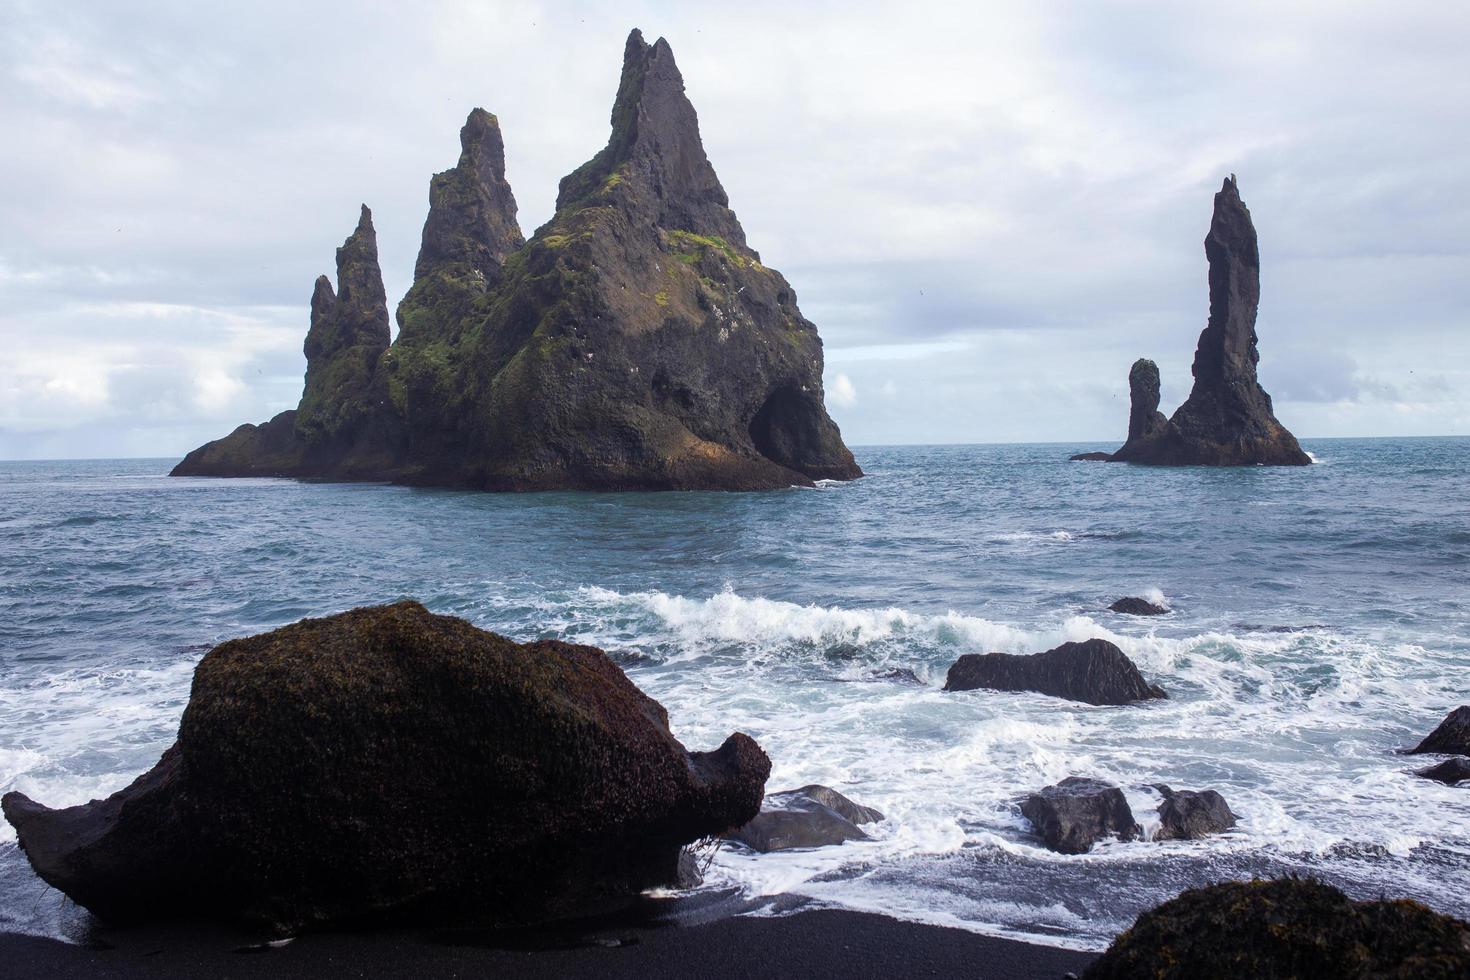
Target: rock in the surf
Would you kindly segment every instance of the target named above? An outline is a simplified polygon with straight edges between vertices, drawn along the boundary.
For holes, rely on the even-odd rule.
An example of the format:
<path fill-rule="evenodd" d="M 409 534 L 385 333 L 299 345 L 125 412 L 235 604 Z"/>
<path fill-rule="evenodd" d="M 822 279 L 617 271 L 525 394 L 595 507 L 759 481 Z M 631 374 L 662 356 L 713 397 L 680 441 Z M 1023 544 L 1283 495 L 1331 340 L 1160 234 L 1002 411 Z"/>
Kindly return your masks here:
<path fill-rule="evenodd" d="M 1069 459 L 1072 461 L 1112 461 L 1112 454 L 1107 452 L 1095 451 L 1072 455 Z"/>
<path fill-rule="evenodd" d="M 726 836 L 759 852 L 828 846 L 851 840 L 865 840 L 869 837 L 858 825 L 884 820 L 883 814 L 875 809 L 859 805 L 829 787 L 813 784 L 798 789 L 773 793 L 767 796 L 759 814 L 748 823 Z"/>
<path fill-rule="evenodd" d="M 770 761 L 752 739 L 736 732 L 715 752 L 689 752 L 671 735 L 665 710 L 635 687 L 600 649 L 551 641 L 521 644 L 406 601 L 298 623 L 215 647 L 198 664 L 176 743 L 151 771 L 109 799 L 55 811 L 10 792 L 2 804 L 39 876 L 106 920 L 139 920 L 184 915 L 253 922 L 281 930 L 432 914 L 488 924 L 543 920 L 616 907 L 650 886 L 676 883 L 682 845 L 746 823 L 759 809 Z"/>
<path fill-rule="evenodd" d="M 1293 435 L 1275 418 L 1271 398 L 1257 380 L 1258 344 L 1256 324 L 1260 292 L 1257 236 L 1249 212 L 1240 197 L 1233 174 L 1215 196 L 1211 225 L 1206 240 L 1210 305 L 1207 325 L 1200 335 L 1192 369 L 1195 384 L 1189 397 L 1167 421 L 1159 411 L 1159 371 L 1152 361 L 1140 358 L 1129 372 L 1131 408 L 1127 441 L 1110 457 L 1113 461 L 1160 465 L 1308 465 L 1311 461 Z"/>
<path fill-rule="evenodd" d="M 1449 785 L 1455 785 L 1464 781 L 1470 780 L 1470 758 L 1456 757 L 1437 765 L 1416 771 L 1415 775 Z"/>
<path fill-rule="evenodd" d="M 1193 791 L 1172 789 L 1161 784 L 1155 787 L 1164 798 L 1158 809 L 1161 825 L 1154 835 L 1155 840 L 1194 840 L 1228 831 L 1235 826 L 1237 818 L 1222 795 L 1214 790 Z"/>
<path fill-rule="evenodd" d="M 1155 616 L 1164 615 L 1169 612 L 1169 608 L 1140 597 L 1125 597 L 1117 600 L 1109 606 L 1110 611 L 1122 614 L 1141 616 Z"/>
<path fill-rule="evenodd" d="M 1101 780 L 1084 777 L 1069 777 L 1030 795 L 1021 803 L 1021 812 L 1032 824 L 1037 834 L 1049 849 L 1066 854 L 1085 854 L 1100 840 L 1111 837 L 1126 841 L 1141 839 L 1142 832 L 1121 789 Z"/>
<path fill-rule="evenodd" d="M 1431 753 L 1461 755 L 1470 755 L 1470 705 L 1458 707 L 1447 716 L 1434 731 L 1412 750 L 1410 754 L 1420 754 Z"/>
<path fill-rule="evenodd" d="M 1140 916 L 1083 974 L 1083 980 L 1137 980 L 1141 978 L 1188 978 L 1192 980 L 1239 980 L 1250 977 L 1295 978 L 1299 980 L 1459 980 L 1470 975 L 1470 925 L 1409 900 L 1353 902 L 1339 890 L 1309 878 L 1268 881 L 1230 882 L 1189 890 Z"/>
<path fill-rule="evenodd" d="M 1055 697 L 1097 705 L 1120 705 L 1143 700 L 1167 698 L 1166 694 L 1159 686 L 1147 684 L 1134 663 L 1114 644 L 1099 637 L 1082 642 L 1070 642 L 1048 651 L 1032 655 L 1015 655 L 1000 653 L 966 654 L 949 668 L 944 691 L 964 691 L 982 689 L 1037 692 Z"/>

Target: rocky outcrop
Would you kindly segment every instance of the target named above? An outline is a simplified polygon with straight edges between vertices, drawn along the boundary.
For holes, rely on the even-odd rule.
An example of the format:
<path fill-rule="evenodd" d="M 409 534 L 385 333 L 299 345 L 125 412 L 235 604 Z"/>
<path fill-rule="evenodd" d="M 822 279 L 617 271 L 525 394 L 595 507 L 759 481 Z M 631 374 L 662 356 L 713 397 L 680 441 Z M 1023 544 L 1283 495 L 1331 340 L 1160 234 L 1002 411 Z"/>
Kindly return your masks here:
<path fill-rule="evenodd" d="M 1225 832 L 1235 826 L 1237 818 L 1221 794 L 1213 790 L 1196 791 L 1174 790 L 1164 784 L 1156 787 L 1164 799 L 1158 809 L 1160 826 L 1153 836 L 1154 840 L 1193 840 Z"/>
<path fill-rule="evenodd" d="M 1455 757 L 1439 764 L 1416 771 L 1414 775 L 1449 785 L 1454 785 L 1470 779 L 1470 758 L 1460 757 Z"/>
<path fill-rule="evenodd" d="M 747 823 L 758 811 L 770 762 L 752 739 L 736 733 L 714 752 L 688 752 L 669 732 L 667 715 L 597 649 L 551 641 L 520 644 L 407 601 L 303 622 L 213 648 L 199 663 L 176 741 L 155 768 L 109 799 L 53 811 L 13 792 L 0 801 L 38 875 L 107 920 L 132 920 L 184 915 L 259 922 L 280 929 L 430 915 L 491 925 L 559 917 L 621 905 L 648 887 L 677 882 L 682 845 Z"/>
<path fill-rule="evenodd" d="M 1151 360 L 1139 359 L 1129 373 L 1131 404 L 1128 439 L 1111 460 L 1156 465 L 1305 465 L 1311 462 L 1292 434 L 1275 419 L 1271 398 L 1257 381 L 1258 341 L 1255 327 L 1260 294 L 1259 277 L 1260 262 L 1255 229 L 1232 174 L 1215 196 L 1213 219 L 1204 245 L 1209 267 L 1210 312 L 1207 324 L 1200 336 L 1193 365 L 1194 386 L 1188 399 L 1167 421 L 1158 410 L 1160 386 L 1158 369 Z"/>
<path fill-rule="evenodd" d="M 1137 980 L 1141 978 L 1190 978 L 1194 980 L 1238 980 L 1249 977 L 1295 978 L 1302 980 L 1446 980 L 1470 976 L 1470 926 L 1410 900 L 1353 902 L 1337 889 L 1313 880 L 1286 879 L 1274 881 L 1230 882 L 1190 890 L 1142 915 L 1083 973 L 1083 980 Z"/>
<path fill-rule="evenodd" d="M 1162 689 L 1145 681 L 1136 667 L 1117 646 L 1106 640 L 1095 638 L 1084 642 L 1069 642 L 1051 650 L 1029 656 L 997 653 L 963 655 L 948 671 L 944 691 L 961 691 L 983 689 L 1036 692 L 1055 697 L 1097 705 L 1120 705 L 1143 700 L 1167 698 Z"/>
<path fill-rule="evenodd" d="M 1038 835 L 1049 849 L 1066 854 L 1085 854 L 1101 839 L 1112 837 L 1125 841 L 1139 840 L 1143 830 L 1134 818 L 1126 798 L 1119 788 L 1100 780 L 1082 777 L 1069 777 L 1027 797 L 1021 804 L 1021 812 L 1032 824 Z"/>
<path fill-rule="evenodd" d="M 1438 753 L 1443 754 L 1470 755 L 1470 705 L 1458 707 L 1447 716 L 1436 729 L 1412 750 L 1411 754 Z"/>
<path fill-rule="evenodd" d="M 813 784 L 794 790 L 772 793 L 767 796 L 759 814 L 748 823 L 728 834 L 728 838 L 760 852 L 828 846 L 851 840 L 865 840 L 870 838 L 858 825 L 884 820 L 883 814 L 874 809 L 859 805 L 829 787 Z"/>
<path fill-rule="evenodd" d="M 503 144 L 496 117 L 477 109 L 465 123 L 458 165 L 434 178 L 414 284 L 398 307 L 399 336 L 327 375 L 324 401 L 309 369 L 307 390 L 296 416 L 242 429 L 191 454 L 173 471 L 177 475 L 285 475 L 392 481 L 489 489 L 764 489 L 862 475 L 823 405 L 821 342 L 786 280 L 751 248 L 702 146 L 697 118 L 667 42 L 646 43 L 636 30 L 628 37 L 608 145 L 561 182 L 555 216 L 523 242 L 504 168 Z"/>
<path fill-rule="evenodd" d="M 1124 597 L 1114 602 L 1109 606 L 1109 610 L 1121 614 L 1140 616 L 1155 616 L 1164 615 L 1170 612 L 1168 608 L 1140 597 Z"/>

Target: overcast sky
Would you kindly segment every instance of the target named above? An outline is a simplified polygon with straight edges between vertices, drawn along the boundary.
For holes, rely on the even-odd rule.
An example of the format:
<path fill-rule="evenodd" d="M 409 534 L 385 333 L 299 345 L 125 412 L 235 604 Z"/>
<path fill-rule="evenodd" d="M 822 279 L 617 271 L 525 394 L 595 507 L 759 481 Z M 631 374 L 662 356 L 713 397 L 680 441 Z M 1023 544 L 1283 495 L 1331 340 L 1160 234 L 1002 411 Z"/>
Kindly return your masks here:
<path fill-rule="evenodd" d="M 1455 2 L 868 4 L 858 2 L 306 4 L 0 2 L 0 459 L 177 454 L 298 402 L 310 292 L 366 201 L 373 208 L 390 304 L 408 289 L 432 173 L 456 162 L 458 126 L 477 104 L 500 115 L 509 172 L 527 234 L 551 216 L 557 180 L 604 145 L 625 34 L 633 26 L 670 41 L 699 114 L 706 149 L 755 248 L 790 280 L 825 341 L 828 405 L 850 443 L 1121 440 L 1126 428 L 1128 366 L 1140 355 L 1160 363 L 1166 412 L 1187 396 L 1192 350 L 1208 311 L 1203 239 L 1215 189 L 1234 171 L 1259 233 L 1262 252 L 1261 375 L 1282 420 L 1300 436 L 1470 434 L 1470 5 Z"/>

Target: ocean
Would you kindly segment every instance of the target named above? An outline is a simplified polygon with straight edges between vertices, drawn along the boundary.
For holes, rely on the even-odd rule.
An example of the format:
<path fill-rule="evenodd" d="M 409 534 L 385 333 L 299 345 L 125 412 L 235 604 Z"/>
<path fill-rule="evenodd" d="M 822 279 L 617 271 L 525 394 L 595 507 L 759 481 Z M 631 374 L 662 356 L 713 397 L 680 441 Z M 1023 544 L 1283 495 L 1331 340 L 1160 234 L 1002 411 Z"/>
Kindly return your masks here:
<path fill-rule="evenodd" d="M 1027 445 L 860 448 L 864 480 L 766 493 L 488 494 L 375 485 L 166 478 L 172 460 L 0 462 L 0 792 L 16 789 L 54 807 L 108 795 L 151 766 L 174 738 L 196 661 L 215 643 L 308 617 L 405 597 L 523 641 L 546 636 L 600 646 L 669 711 L 674 732 L 691 749 L 715 748 L 734 729 L 753 735 L 774 760 L 770 791 L 819 781 L 887 814 L 869 841 L 803 852 L 756 855 L 715 851 L 704 890 L 735 895 L 748 914 L 783 914 L 806 901 L 1075 948 L 1100 949 L 1141 911 L 1195 884 L 1252 876 L 1313 874 L 1359 897 L 1412 896 L 1443 912 L 1470 918 L 1470 793 L 1412 776 L 1428 760 L 1401 755 L 1470 694 L 1470 438 L 1303 441 L 1319 464 L 1308 468 L 1162 469 L 1067 461 L 1068 454 L 1111 446 Z M 1235 832 L 1203 841 L 1108 843 L 1081 857 L 1042 849 L 1016 807 L 1022 795 L 1072 774 L 1102 777 L 1123 787 L 1146 825 L 1156 802 L 1148 786 L 1220 790 L 1241 819 Z M 1093 707 L 1027 694 L 940 691 L 947 667 L 964 652 L 1028 653 L 1095 636 L 1115 641 L 1171 699 L 1126 707 Z M 32 875 L 8 825 L 0 823 L 0 930 L 81 939 L 89 918 Z M 1161 598 L 1173 611 L 1157 620 L 1114 615 L 1106 606 L 1126 594 Z"/>

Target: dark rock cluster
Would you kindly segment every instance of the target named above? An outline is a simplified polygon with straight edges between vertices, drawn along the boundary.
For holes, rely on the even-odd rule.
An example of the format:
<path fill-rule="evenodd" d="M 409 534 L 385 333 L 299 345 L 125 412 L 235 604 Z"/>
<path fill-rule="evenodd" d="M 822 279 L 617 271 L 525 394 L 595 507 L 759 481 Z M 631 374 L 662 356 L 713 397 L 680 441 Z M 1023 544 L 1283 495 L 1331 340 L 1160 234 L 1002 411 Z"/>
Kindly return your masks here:
<path fill-rule="evenodd" d="M 696 115 L 667 42 L 648 44 L 636 30 L 627 41 L 608 145 L 561 182 L 555 215 L 527 241 L 519 230 L 497 117 L 477 108 L 462 129 L 457 166 L 434 177 L 414 283 L 396 310 L 400 334 L 389 345 L 387 308 L 368 214 L 338 254 L 338 292 L 323 278 L 313 297 L 306 386 L 300 406 L 259 426 L 247 425 L 190 453 L 173 471 L 175 475 L 369 479 L 486 489 L 765 489 L 862 475 L 823 404 L 821 343 L 813 324 L 800 314 L 793 288 L 752 249 L 703 150 Z"/>
<path fill-rule="evenodd" d="M 1164 798 L 1159 808 L 1160 826 L 1154 835 L 1154 840 L 1194 840 L 1227 831 L 1235 826 L 1237 818 L 1221 794 L 1214 790 L 1193 791 L 1187 790 L 1175 790 L 1161 784 L 1155 787 Z"/>
<path fill-rule="evenodd" d="M 1287 879 L 1270 881 L 1230 882 L 1190 890 L 1142 915 L 1083 973 L 1083 980 L 1233 980 L 1270 977 L 1297 980 L 1448 980 L 1470 976 L 1470 926 L 1410 900 L 1353 902 L 1337 889 L 1314 880 Z"/>
<path fill-rule="evenodd" d="M 813 784 L 798 789 L 768 794 L 758 815 L 745 825 L 729 833 L 727 837 L 759 852 L 828 846 L 851 840 L 867 840 L 868 836 L 859 825 L 881 821 L 884 815 L 872 808 L 859 805 L 829 787 Z"/>
<path fill-rule="evenodd" d="M 1114 643 L 1098 638 L 1081 642 L 1070 642 L 1048 651 L 1032 655 L 1014 655 L 1001 653 L 965 654 L 949 668 L 944 691 L 987 689 L 1006 691 L 1030 691 L 1095 705 L 1120 705 L 1143 700 L 1168 698 L 1159 686 L 1148 684 L 1131 661 Z"/>
<path fill-rule="evenodd" d="M 1415 771 L 1418 776 L 1451 785 L 1470 780 L 1470 705 L 1457 707 L 1424 739 L 1409 754 L 1442 754 L 1456 756 L 1431 767 Z"/>
<path fill-rule="evenodd" d="M 737 732 L 714 752 L 688 752 L 670 733 L 665 709 L 639 691 L 599 649 L 550 641 L 520 644 L 408 601 L 311 620 L 217 646 L 200 661 L 176 742 L 149 773 L 106 800 L 54 811 L 12 791 L 0 801 L 32 865 L 43 879 L 104 919 L 121 920 L 196 917 L 249 921 L 282 930 L 429 915 L 480 924 L 518 923 L 601 911 L 627 902 L 647 887 L 678 883 L 682 846 L 748 823 L 760 807 L 770 761 L 752 739 Z"/>
<path fill-rule="evenodd" d="M 1256 232 L 1232 174 L 1215 196 L 1213 216 L 1205 247 L 1209 268 L 1210 310 L 1207 325 L 1201 333 L 1192 368 L 1194 385 L 1188 400 L 1167 420 L 1160 411 L 1160 375 L 1155 363 L 1143 358 L 1133 364 L 1129 377 L 1131 409 L 1126 443 L 1112 455 L 1090 453 L 1073 459 L 1099 459 L 1155 465 L 1305 465 L 1312 462 L 1291 433 L 1275 418 L 1271 399 L 1257 380 L 1258 353 L 1256 323 L 1260 293 L 1259 276 L 1260 264 Z"/>

